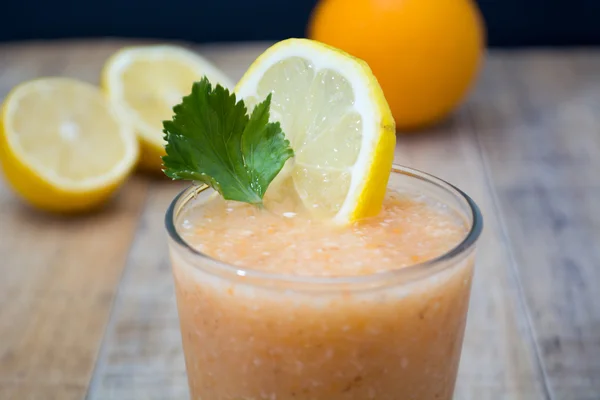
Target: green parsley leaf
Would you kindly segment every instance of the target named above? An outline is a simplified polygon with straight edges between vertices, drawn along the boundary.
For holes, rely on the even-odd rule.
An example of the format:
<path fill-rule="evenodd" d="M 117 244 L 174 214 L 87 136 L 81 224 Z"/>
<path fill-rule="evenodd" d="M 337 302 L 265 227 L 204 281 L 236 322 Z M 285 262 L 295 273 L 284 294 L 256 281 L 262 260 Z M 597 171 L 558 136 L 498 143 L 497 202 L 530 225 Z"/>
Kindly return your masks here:
<path fill-rule="evenodd" d="M 236 95 L 217 84 L 214 90 L 206 77 L 193 85 L 191 94 L 183 98 L 182 103 L 173 108 L 174 114 L 172 121 L 163 121 L 166 144 L 166 155 L 162 157 L 165 174 L 173 179 L 195 180 L 208 184 L 217 191 L 226 199 L 255 204 L 260 204 L 269 185 L 283 167 L 285 163 L 294 153 L 278 122 L 273 123 L 269 122 L 269 110 L 271 102 L 271 94 L 261 103 L 254 108 L 249 117 L 243 100 L 236 101 Z"/>

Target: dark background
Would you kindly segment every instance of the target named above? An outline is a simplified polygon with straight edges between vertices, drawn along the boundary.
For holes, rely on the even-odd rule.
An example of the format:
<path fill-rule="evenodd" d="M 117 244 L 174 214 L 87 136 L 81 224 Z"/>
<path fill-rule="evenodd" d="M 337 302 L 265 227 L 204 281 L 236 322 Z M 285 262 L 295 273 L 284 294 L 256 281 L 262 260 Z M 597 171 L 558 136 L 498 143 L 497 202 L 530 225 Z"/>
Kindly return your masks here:
<path fill-rule="evenodd" d="M 306 24 L 316 0 L 111 0 L 97 1 L 75 0 L 0 0 L 4 4 L 0 8 L 0 41 L 80 37 L 99 37 L 108 36 L 189 40 L 199 42 L 260 40 L 275 40 L 291 37 L 304 36 Z M 600 45 L 600 0 L 478 0 L 479 4 L 485 18 L 488 30 L 488 43 L 492 46 L 539 46 Z"/>

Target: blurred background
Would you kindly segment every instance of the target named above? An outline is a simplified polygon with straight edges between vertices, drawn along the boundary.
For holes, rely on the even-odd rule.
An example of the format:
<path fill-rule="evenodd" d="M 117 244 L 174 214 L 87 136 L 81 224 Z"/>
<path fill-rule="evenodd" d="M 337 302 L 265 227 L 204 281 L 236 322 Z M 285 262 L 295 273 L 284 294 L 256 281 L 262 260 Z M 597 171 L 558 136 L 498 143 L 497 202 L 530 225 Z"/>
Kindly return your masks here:
<path fill-rule="evenodd" d="M 7 1 L 3 6 L 0 40 L 38 39 L 111 36 L 180 39 L 201 42 L 263 40 L 278 40 L 289 37 L 304 36 L 309 15 L 317 0 L 256 0 L 252 1 L 236 0 L 127 0 L 84 1 L 64 0 L 43 1 L 39 0 Z M 594 45 L 600 43 L 600 2 L 592 0 L 477 0 L 486 22 L 489 46 L 547 46 Z"/>
<path fill-rule="evenodd" d="M 317 0 L 3 0 L 0 27 L 0 102 L 8 103 L 13 87 L 46 76 L 70 77 L 75 88 L 84 82 L 88 97 L 48 96 L 31 84 L 34 107 L 23 106 L 22 115 L 32 137 L 41 137 L 38 157 L 60 164 L 61 156 L 49 145 L 56 144 L 79 155 L 70 123 L 66 135 L 44 136 L 55 128 L 43 116 L 49 102 L 66 115 L 111 90 L 111 82 L 101 82 L 101 74 L 117 53 L 134 68 L 131 90 L 142 99 L 138 113 L 158 118 L 143 126 L 153 131 L 147 136 L 137 134 L 142 156 L 137 169 L 125 171 L 122 182 L 102 193 L 64 193 L 16 167 L 9 177 L 7 166 L 21 165 L 9 156 L 3 137 L 12 132 L 0 125 L 0 242 L 0 399 L 122 399 L 185 399 L 188 392 L 163 219 L 167 206 L 187 183 L 162 179 L 160 159 L 163 150 L 161 121 L 171 116 L 173 86 L 180 99 L 192 83 L 185 81 L 180 92 L 178 74 L 156 66 L 158 62 L 136 64 L 135 56 L 120 53 L 124 46 L 173 41 L 205 59 L 198 70 L 204 72 L 208 61 L 234 83 L 254 60 L 275 41 L 291 37 L 311 37 L 337 46 L 368 61 L 381 85 L 398 126 L 396 162 L 432 173 L 456 185 L 473 197 L 483 210 L 486 225 L 478 250 L 478 260 L 455 399 L 600 400 L 600 179 L 600 0 L 320 0 L 326 6 L 315 12 Z M 106 147 L 92 145 L 80 162 L 84 166 L 106 157 Z M 77 217 L 54 212 L 81 212 Z"/>

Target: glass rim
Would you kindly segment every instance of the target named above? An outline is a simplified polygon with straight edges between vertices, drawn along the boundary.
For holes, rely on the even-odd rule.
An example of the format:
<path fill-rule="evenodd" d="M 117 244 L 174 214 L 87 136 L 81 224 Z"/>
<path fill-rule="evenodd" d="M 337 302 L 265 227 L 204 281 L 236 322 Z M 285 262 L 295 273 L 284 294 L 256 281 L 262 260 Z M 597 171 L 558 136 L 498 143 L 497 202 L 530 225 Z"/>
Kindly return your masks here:
<path fill-rule="evenodd" d="M 483 229 L 483 217 L 477 204 L 462 190 L 442 179 L 428 173 L 393 163 L 391 173 L 402 174 L 418 180 L 425 181 L 451 193 L 454 197 L 465 201 L 471 213 L 471 222 L 468 232 L 460 242 L 450 249 L 437 257 L 418 263 L 401 268 L 362 275 L 344 275 L 319 277 L 267 272 L 254 269 L 250 267 L 240 267 L 214 258 L 192 247 L 181 237 L 175 226 L 175 221 L 184 205 L 195 198 L 197 194 L 209 189 L 208 185 L 191 186 L 184 189 L 172 200 L 165 214 L 165 225 L 170 238 L 183 250 L 193 257 L 208 261 L 223 273 L 230 274 L 242 278 L 251 278 L 278 283 L 309 284 L 328 286 L 333 285 L 374 283 L 396 279 L 407 274 L 417 272 L 434 272 L 438 266 L 455 259 L 471 250 L 477 241 Z M 194 262 L 193 268 L 199 268 Z"/>

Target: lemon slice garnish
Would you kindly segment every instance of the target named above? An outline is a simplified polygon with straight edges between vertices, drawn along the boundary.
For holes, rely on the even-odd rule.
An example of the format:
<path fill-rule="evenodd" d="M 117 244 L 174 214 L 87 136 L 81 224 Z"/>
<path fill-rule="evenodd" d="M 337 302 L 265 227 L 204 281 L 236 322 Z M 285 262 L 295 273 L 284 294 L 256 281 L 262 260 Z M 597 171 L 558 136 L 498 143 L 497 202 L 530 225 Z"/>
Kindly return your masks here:
<path fill-rule="evenodd" d="M 264 52 L 251 66 L 237 85 L 236 92 L 250 108 L 272 92 L 271 119 L 280 123 L 295 152 L 295 158 L 289 162 L 278 181 L 291 179 L 295 190 L 305 207 L 321 218 L 329 218 L 339 223 L 347 223 L 379 213 L 385 194 L 395 149 L 395 127 L 392 115 L 379 84 L 367 64 L 339 50 L 315 41 L 304 39 L 289 39 L 276 44 Z M 275 184 L 273 190 L 291 185 Z"/>

